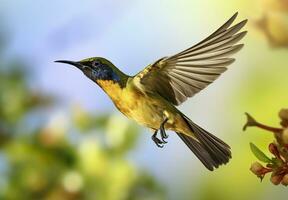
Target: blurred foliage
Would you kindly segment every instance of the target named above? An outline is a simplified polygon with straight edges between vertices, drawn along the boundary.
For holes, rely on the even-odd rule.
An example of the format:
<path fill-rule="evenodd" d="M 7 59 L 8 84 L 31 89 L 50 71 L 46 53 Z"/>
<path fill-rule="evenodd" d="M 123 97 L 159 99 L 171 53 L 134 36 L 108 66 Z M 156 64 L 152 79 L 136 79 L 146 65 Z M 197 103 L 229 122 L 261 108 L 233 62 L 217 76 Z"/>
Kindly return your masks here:
<path fill-rule="evenodd" d="M 265 35 L 268 41 L 271 46 L 276 48 L 283 47 L 288 48 L 288 0 L 261 0 L 260 2 L 261 6 L 263 9 L 262 17 L 258 20 L 255 22 L 255 26 Z"/>
<path fill-rule="evenodd" d="M 24 65 L 2 64 L 0 70 L 0 154 L 1 160 L 0 173 L 1 177 L 0 194 L 0 199 L 49 199 L 53 200 L 78 199 L 129 200 L 138 199 L 164 199 L 165 195 L 163 189 L 155 179 L 147 172 L 136 168 L 134 164 L 127 159 L 127 155 L 136 145 L 139 129 L 118 116 L 100 115 L 93 115 L 85 111 L 79 106 L 74 106 L 71 112 L 67 114 L 53 114 L 50 119 L 38 120 L 41 116 L 40 111 L 49 110 L 56 102 L 53 97 L 30 89 L 26 77 Z M 34 124 L 29 123 L 31 120 Z"/>

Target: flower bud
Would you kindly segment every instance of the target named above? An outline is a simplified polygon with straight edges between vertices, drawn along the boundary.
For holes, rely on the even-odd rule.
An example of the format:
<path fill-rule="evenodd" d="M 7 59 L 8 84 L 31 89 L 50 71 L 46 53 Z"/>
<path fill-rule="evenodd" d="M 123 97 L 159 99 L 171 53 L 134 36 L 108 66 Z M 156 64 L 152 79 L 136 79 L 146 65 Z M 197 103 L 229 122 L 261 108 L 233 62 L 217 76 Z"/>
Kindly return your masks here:
<path fill-rule="evenodd" d="M 258 124 L 258 123 L 250 114 L 246 113 L 245 114 L 247 118 L 247 121 L 243 128 L 243 132 L 244 131 L 248 128 L 246 127 L 251 127 L 259 125 Z"/>
<path fill-rule="evenodd" d="M 284 175 L 278 175 L 272 174 L 270 180 L 274 185 L 279 185 L 281 183 L 283 176 Z"/>
<path fill-rule="evenodd" d="M 282 179 L 281 183 L 283 184 L 281 185 L 287 186 L 288 184 L 288 174 L 286 174 Z"/>
<path fill-rule="evenodd" d="M 288 128 L 287 128 L 283 130 L 282 136 L 282 140 L 284 144 L 288 144 Z"/>
<path fill-rule="evenodd" d="M 256 175 L 259 176 L 262 176 L 263 172 L 264 168 L 265 169 L 259 162 L 255 162 L 251 165 L 250 170 L 251 171 Z"/>
<path fill-rule="evenodd" d="M 269 151 L 278 158 L 280 157 L 280 155 L 277 147 L 274 143 L 270 143 L 269 146 Z"/>
<path fill-rule="evenodd" d="M 281 109 L 278 114 L 278 116 L 279 116 L 281 120 L 286 121 L 288 121 L 288 109 Z"/>
<path fill-rule="evenodd" d="M 280 123 L 281 126 L 285 128 L 288 128 L 288 121 L 283 121 L 283 119 Z"/>

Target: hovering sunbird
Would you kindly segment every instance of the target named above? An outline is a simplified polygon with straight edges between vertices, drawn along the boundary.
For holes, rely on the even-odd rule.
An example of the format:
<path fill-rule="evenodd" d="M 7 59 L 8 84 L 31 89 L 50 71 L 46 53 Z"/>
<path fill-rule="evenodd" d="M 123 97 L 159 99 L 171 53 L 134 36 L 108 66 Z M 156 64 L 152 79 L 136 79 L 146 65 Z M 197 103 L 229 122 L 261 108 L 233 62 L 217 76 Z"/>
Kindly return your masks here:
<path fill-rule="evenodd" d="M 236 60 L 230 57 L 243 47 L 243 44 L 236 44 L 246 35 L 247 31 L 239 32 L 245 25 L 248 20 L 244 20 L 237 24 L 232 26 L 232 24 L 236 18 L 238 13 L 235 13 L 228 21 L 208 37 L 197 44 L 183 51 L 171 56 L 164 57 L 149 65 L 145 69 L 133 76 L 126 75 L 108 60 L 101 57 L 93 57 L 78 61 L 59 60 L 54 62 L 70 64 L 78 68 L 90 79 L 100 86 L 111 99 L 120 112 L 129 118 L 134 120 L 139 124 L 149 128 L 154 132 L 152 139 L 158 147 L 163 147 L 168 136 L 164 130 L 170 130 L 176 133 L 204 165 L 208 169 L 212 171 L 222 164 L 226 164 L 231 157 L 231 153 L 229 145 L 196 124 L 175 107 L 179 105 L 203 89 L 215 80 L 228 68 L 225 68 Z M 160 131 L 160 137 L 156 135 Z"/>

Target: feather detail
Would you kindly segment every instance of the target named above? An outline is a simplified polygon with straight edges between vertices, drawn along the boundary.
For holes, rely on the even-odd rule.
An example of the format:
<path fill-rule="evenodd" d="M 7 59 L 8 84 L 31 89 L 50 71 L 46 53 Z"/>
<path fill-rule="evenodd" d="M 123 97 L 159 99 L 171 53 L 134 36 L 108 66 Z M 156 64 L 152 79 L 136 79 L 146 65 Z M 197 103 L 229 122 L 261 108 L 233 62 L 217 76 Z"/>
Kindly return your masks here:
<path fill-rule="evenodd" d="M 165 57 L 148 66 L 141 72 L 137 74 L 134 78 L 137 82 L 140 89 L 142 84 L 149 92 L 156 92 L 161 95 L 161 96 L 175 105 L 178 105 L 185 101 L 188 97 L 191 97 L 206 87 L 219 77 L 228 68 L 225 68 L 236 60 L 230 57 L 243 48 L 244 44 L 237 44 L 247 33 L 247 31 L 238 32 L 244 27 L 247 22 L 247 19 L 242 21 L 233 26 L 231 26 L 237 16 L 236 12 L 231 18 L 212 34 L 197 44 L 181 52 L 169 57 Z"/>

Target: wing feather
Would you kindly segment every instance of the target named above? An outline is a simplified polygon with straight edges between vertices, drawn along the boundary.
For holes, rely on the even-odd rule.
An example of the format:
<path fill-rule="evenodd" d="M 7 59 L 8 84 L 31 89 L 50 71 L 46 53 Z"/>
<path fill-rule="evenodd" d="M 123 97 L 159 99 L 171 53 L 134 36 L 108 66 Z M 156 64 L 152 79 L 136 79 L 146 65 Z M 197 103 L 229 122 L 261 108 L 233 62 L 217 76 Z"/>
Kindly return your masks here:
<path fill-rule="evenodd" d="M 244 27 L 247 22 L 247 19 L 242 21 L 233 26 L 231 26 L 236 18 L 238 13 L 235 13 L 232 17 L 212 34 L 200 42 L 193 46 L 170 57 L 165 57 L 148 66 L 134 77 L 146 90 L 158 93 L 164 98 L 175 105 L 178 105 L 185 101 L 188 97 L 191 97 L 206 87 L 219 77 L 223 72 L 227 70 L 227 66 L 233 63 L 235 59 L 230 57 L 243 48 L 244 44 L 237 44 L 247 33 L 247 31 L 238 32 Z"/>

